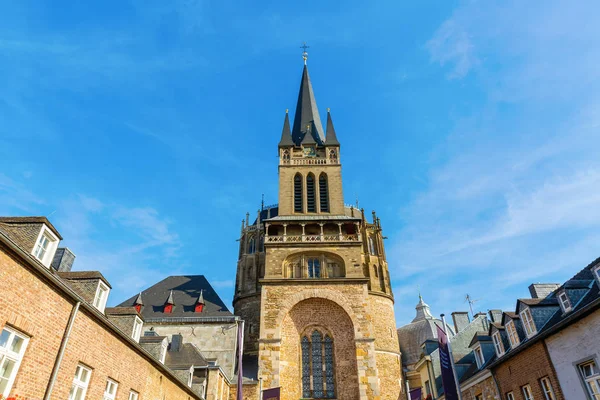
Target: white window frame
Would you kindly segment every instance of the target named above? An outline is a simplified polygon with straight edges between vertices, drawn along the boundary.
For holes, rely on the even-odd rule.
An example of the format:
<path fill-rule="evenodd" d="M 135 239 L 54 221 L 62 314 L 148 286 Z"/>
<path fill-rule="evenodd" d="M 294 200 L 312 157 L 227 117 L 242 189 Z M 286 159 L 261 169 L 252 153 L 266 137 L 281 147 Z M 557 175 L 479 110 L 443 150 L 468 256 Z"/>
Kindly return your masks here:
<path fill-rule="evenodd" d="M 14 363 L 13 369 L 7 380 L 7 384 L 3 392 L 0 392 L 0 396 L 8 397 L 15 380 L 17 374 L 24 354 L 30 338 L 26 335 L 8 326 L 4 326 L 1 332 L 8 332 L 8 338 L 6 342 L 6 347 L 0 347 L 0 367 L 9 361 Z M 12 351 L 9 347 L 16 337 L 23 341 L 18 352 Z"/>
<path fill-rule="evenodd" d="M 532 387 L 528 384 L 521 387 L 521 388 L 524 399 L 525 400 L 534 400 L 533 394 L 531 388 Z"/>
<path fill-rule="evenodd" d="M 69 396 L 69 400 L 74 400 L 75 390 L 76 388 L 82 389 L 82 393 L 81 400 L 85 399 L 89 385 L 91 379 L 92 369 L 80 363 L 77 366 L 71 389 Z M 81 371 L 87 371 L 87 380 L 81 380 Z"/>
<path fill-rule="evenodd" d="M 584 382 L 586 392 L 587 392 L 591 399 L 596 400 L 600 400 L 600 375 L 597 363 L 593 359 L 579 364 L 578 367 L 579 373 Z M 584 367 L 589 365 L 591 368 L 592 374 L 587 376 L 585 375 Z"/>
<path fill-rule="evenodd" d="M 545 400 L 556 400 L 555 394 L 554 394 L 553 390 L 552 385 L 548 377 L 547 376 L 540 379 L 540 383 Z"/>
<path fill-rule="evenodd" d="M 139 393 L 132 389 L 131 389 L 129 393 L 129 395 L 128 400 L 138 400 L 139 394 Z"/>
<path fill-rule="evenodd" d="M 594 266 L 593 270 L 595 277 L 599 284 L 600 286 L 600 265 L 599 265 L 595 267 Z"/>
<path fill-rule="evenodd" d="M 159 361 L 163 364 L 164 364 L 166 356 L 168 344 L 167 344 L 166 340 L 162 340 L 164 341 L 162 342 L 159 356 Z"/>
<path fill-rule="evenodd" d="M 99 280 L 93 302 L 93 306 L 97 308 L 100 312 L 104 312 L 110 290 L 108 286 L 101 280 Z M 100 297 L 101 292 L 105 292 L 105 296 L 104 297 Z"/>
<path fill-rule="evenodd" d="M 530 338 L 536 334 L 537 333 L 537 329 L 534 322 L 531 311 L 529 307 L 527 307 L 522 310 L 520 314 L 527 337 Z"/>
<path fill-rule="evenodd" d="M 140 342 L 139 341 L 143 327 L 143 321 L 137 316 L 135 316 L 134 325 L 133 323 L 132 337 L 136 342 Z"/>
<path fill-rule="evenodd" d="M 520 343 L 520 341 L 514 320 L 510 319 L 506 324 L 506 328 L 511 346 L 512 348 L 516 348 Z"/>
<path fill-rule="evenodd" d="M 558 297 L 559 303 L 562 309 L 563 313 L 567 313 L 571 311 L 572 310 L 572 306 L 569 298 L 566 292 L 564 290 L 558 293 Z"/>
<path fill-rule="evenodd" d="M 108 378 L 103 396 L 103 400 L 115 400 L 117 391 L 118 389 L 118 382 L 117 382 L 110 378 Z M 112 387 L 112 394 L 110 390 Z"/>
<path fill-rule="evenodd" d="M 514 395 L 515 394 L 511 391 L 506 394 L 506 400 L 515 400 Z"/>
<path fill-rule="evenodd" d="M 474 347 L 473 350 L 475 357 L 477 365 L 479 369 L 484 365 L 485 361 L 482 350 L 480 345 Z"/>
<path fill-rule="evenodd" d="M 492 335 L 492 339 L 494 343 L 494 346 L 497 356 L 500 357 L 505 354 L 504 346 L 502 341 L 501 336 L 499 331 L 495 331 Z"/>
<path fill-rule="evenodd" d="M 42 224 L 42 228 L 41 228 L 33 248 L 31 254 L 37 259 L 45 266 L 49 268 L 54 257 L 59 241 L 58 237 L 48 228 L 46 224 Z M 47 246 L 44 250 L 44 254 L 40 257 L 38 250 L 42 242 L 42 238 L 47 238 L 48 242 Z"/>

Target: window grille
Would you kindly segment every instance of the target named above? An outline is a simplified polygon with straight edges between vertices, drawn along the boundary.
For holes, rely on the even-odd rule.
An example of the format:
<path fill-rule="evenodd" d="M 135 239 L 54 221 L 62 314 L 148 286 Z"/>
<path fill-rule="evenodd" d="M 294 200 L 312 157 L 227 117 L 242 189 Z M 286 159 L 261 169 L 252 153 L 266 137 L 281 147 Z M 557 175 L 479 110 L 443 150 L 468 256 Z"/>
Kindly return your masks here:
<path fill-rule="evenodd" d="M 335 381 L 333 341 L 329 335 L 323 336 L 320 331 L 314 330 L 310 337 L 304 336 L 301 340 L 302 362 L 302 394 L 303 398 L 313 398 L 317 399 L 330 398 L 335 398 Z"/>
<path fill-rule="evenodd" d="M 325 175 L 324 173 L 320 175 L 319 180 L 319 185 L 320 207 L 320 211 L 323 212 L 329 212 L 328 186 L 328 182 L 326 174 Z"/>
<path fill-rule="evenodd" d="M 312 258 L 308 259 L 308 269 L 309 277 L 312 278 L 318 278 L 321 276 L 320 271 L 321 273 L 320 264 L 320 260 L 317 258 Z"/>
<path fill-rule="evenodd" d="M 296 174 L 294 178 L 294 211 L 297 212 L 302 213 L 303 211 L 302 186 L 302 178 L 300 174 Z"/>
<path fill-rule="evenodd" d="M 307 177 L 307 212 L 316 212 L 315 195 L 315 184 L 314 177 L 311 173 Z"/>

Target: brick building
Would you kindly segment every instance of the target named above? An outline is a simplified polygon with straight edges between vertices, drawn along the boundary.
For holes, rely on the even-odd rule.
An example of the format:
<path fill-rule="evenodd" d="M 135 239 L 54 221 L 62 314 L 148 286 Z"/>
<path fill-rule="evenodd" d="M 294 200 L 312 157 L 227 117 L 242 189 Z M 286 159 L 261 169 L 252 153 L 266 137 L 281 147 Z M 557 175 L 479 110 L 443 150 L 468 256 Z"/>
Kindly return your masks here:
<path fill-rule="evenodd" d="M 286 112 L 279 148 L 279 205 L 262 208 L 252 223 L 248 214 L 242 225 L 233 312 L 246 320 L 244 368 L 248 368 L 247 379 L 261 379 L 264 388 L 282 387 L 282 399 L 316 398 L 359 399 L 397 399 L 402 391 L 400 358 L 393 306 L 394 302 L 384 247 L 381 222 L 373 211 L 372 220 L 368 221 L 363 211 L 343 203 L 340 145 L 328 110 L 325 131 L 321 122 L 306 64 L 303 71 L 293 126 Z M 244 399 L 256 399 L 256 389 L 244 386 Z"/>
<path fill-rule="evenodd" d="M 138 342 L 142 327 L 142 317 L 135 310 L 117 314 L 106 312 L 105 307 L 111 286 L 99 272 L 70 272 L 74 255 L 67 249 L 57 249 L 62 236 L 45 217 L 4 218 L 0 219 L 0 395 L 18 399 L 70 399 L 97 398 L 125 400 L 161 399 L 188 400 L 201 398 L 186 380 L 181 379 L 175 372 L 150 354 Z"/>

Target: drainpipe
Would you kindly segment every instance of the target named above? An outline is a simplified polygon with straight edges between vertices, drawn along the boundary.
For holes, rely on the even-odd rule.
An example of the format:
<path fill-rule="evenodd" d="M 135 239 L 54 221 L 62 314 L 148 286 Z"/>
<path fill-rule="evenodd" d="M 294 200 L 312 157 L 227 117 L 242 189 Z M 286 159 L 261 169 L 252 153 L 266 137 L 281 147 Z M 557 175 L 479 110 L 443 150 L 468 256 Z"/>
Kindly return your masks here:
<path fill-rule="evenodd" d="M 78 301 L 72 309 L 68 323 L 64 333 L 60 348 L 57 357 L 55 361 L 50 379 L 48 384 L 46 390 L 43 400 L 49 400 L 62 362 L 66 348 L 81 302 Z"/>

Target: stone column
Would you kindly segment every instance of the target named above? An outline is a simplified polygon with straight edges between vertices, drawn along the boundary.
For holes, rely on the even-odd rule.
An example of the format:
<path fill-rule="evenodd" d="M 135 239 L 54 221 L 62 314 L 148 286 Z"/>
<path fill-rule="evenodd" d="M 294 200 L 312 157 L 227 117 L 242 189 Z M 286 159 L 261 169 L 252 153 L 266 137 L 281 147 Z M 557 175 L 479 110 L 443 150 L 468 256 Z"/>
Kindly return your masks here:
<path fill-rule="evenodd" d="M 304 242 L 305 240 L 305 225 L 307 224 L 303 223 L 301 224 L 302 228 L 302 232 L 301 241 Z"/>
<path fill-rule="evenodd" d="M 287 224 L 283 224 L 284 231 L 283 234 L 283 241 L 286 242 L 287 238 Z"/>
<path fill-rule="evenodd" d="M 343 240 L 342 227 L 342 223 L 338 223 L 339 231 L 339 241 L 342 241 Z"/>
<path fill-rule="evenodd" d="M 265 243 L 268 242 L 269 235 L 268 232 L 270 224 L 269 223 L 265 223 L 265 239 L 264 241 Z"/>
<path fill-rule="evenodd" d="M 320 241 L 323 242 L 324 240 L 324 233 L 323 228 L 324 224 L 323 223 L 319 223 L 320 227 Z"/>
<path fill-rule="evenodd" d="M 359 242 L 362 241 L 362 235 L 360 229 L 360 224 L 357 222 L 355 222 L 357 237 Z"/>

